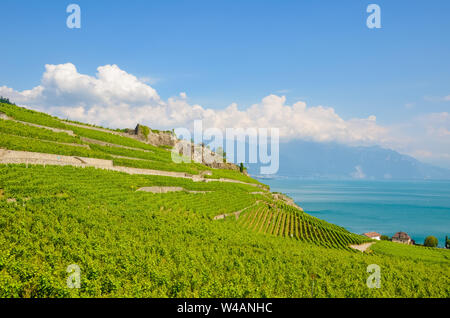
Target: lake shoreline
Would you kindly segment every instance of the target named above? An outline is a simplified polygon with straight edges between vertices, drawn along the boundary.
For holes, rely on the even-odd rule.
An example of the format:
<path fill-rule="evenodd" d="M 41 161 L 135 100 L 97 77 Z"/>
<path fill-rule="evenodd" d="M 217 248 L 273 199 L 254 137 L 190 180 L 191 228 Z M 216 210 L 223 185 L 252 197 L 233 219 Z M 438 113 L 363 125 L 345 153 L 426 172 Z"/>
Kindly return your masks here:
<path fill-rule="evenodd" d="M 433 235 L 437 237 L 439 242 L 439 248 L 444 246 L 445 235 L 450 235 L 450 181 L 440 180 L 341 180 L 310 180 L 291 178 L 259 179 L 270 186 L 272 191 L 282 192 L 293 198 L 295 202 L 311 215 L 332 223 L 342 226 L 352 232 L 360 234 L 373 231 L 390 236 L 400 231 L 407 232 L 418 244 L 422 244 L 426 236 Z"/>

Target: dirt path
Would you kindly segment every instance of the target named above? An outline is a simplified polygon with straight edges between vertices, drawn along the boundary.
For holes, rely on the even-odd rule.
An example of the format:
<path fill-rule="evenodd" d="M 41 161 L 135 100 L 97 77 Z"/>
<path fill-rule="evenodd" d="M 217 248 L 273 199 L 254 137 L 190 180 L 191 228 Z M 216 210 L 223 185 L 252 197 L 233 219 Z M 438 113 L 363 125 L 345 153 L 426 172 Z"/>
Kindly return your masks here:
<path fill-rule="evenodd" d="M 238 211 L 231 213 L 227 214 L 223 214 L 215 216 L 213 219 L 214 220 L 219 220 L 224 219 L 227 217 L 235 215 L 236 221 L 239 217 L 241 213 L 250 208 L 258 204 L 261 201 L 256 201 L 255 203 Z"/>
<path fill-rule="evenodd" d="M 201 194 L 210 193 L 213 191 L 193 191 L 185 189 L 181 187 L 160 187 L 154 186 L 152 187 L 144 187 L 137 190 L 138 191 L 143 192 L 156 193 L 160 193 L 179 192 L 185 192 L 193 194 Z"/>
<path fill-rule="evenodd" d="M 376 242 L 367 242 L 369 243 L 365 243 L 358 245 L 350 245 L 351 248 L 358 250 L 362 252 L 364 252 L 369 249 L 369 247 L 375 243 Z"/>

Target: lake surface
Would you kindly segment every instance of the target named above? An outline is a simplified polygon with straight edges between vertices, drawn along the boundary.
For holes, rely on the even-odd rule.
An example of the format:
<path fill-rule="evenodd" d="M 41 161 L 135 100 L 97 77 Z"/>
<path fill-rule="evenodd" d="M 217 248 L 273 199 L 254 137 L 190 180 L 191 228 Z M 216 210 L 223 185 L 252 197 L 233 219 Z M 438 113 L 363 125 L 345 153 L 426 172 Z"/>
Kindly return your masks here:
<path fill-rule="evenodd" d="M 285 193 L 291 197 L 308 213 L 316 217 L 344 227 L 350 231 L 359 234 L 373 231 L 390 236 L 399 231 L 407 232 L 417 243 L 423 244 L 425 237 L 432 234 L 439 239 L 439 246 L 444 246 L 445 236 L 450 236 L 450 181 L 352 181 L 304 180 L 284 178 L 279 179 L 258 179 L 264 183 L 270 185 L 271 190 Z"/>

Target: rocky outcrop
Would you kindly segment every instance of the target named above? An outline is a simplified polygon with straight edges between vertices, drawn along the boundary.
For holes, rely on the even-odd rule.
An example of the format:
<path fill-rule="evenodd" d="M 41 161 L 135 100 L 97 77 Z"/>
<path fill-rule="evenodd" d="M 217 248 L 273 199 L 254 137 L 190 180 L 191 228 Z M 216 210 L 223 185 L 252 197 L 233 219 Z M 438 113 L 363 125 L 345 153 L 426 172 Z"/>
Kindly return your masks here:
<path fill-rule="evenodd" d="M 148 143 L 158 147 L 163 146 L 170 147 L 174 147 L 177 142 L 177 139 L 172 132 L 166 131 L 161 131 L 153 130 L 148 127 L 143 125 L 137 124 L 135 129 L 124 129 L 124 135 L 134 138 L 142 142 Z"/>
<path fill-rule="evenodd" d="M 239 167 L 233 163 L 229 163 L 224 159 L 223 155 L 216 153 L 208 148 L 202 145 L 194 145 L 192 142 L 184 140 L 177 140 L 174 149 L 179 155 L 189 159 L 194 162 L 203 164 L 211 168 L 218 169 L 225 169 L 230 170 L 239 171 Z"/>
<path fill-rule="evenodd" d="M 303 209 L 295 203 L 295 201 L 291 198 L 284 194 L 278 193 L 272 193 L 272 197 L 276 200 L 282 201 L 286 204 L 296 208 L 302 211 L 303 211 Z"/>
<path fill-rule="evenodd" d="M 148 141 L 148 135 L 150 131 L 150 127 L 149 129 L 148 127 L 143 125 L 137 124 L 136 128 L 134 130 L 134 135 L 139 139 L 143 141 Z"/>
<path fill-rule="evenodd" d="M 158 132 L 156 133 L 152 131 L 150 131 L 147 137 L 147 141 L 151 144 L 157 146 L 161 146 L 174 147 L 177 141 L 176 137 L 170 132 Z"/>
<path fill-rule="evenodd" d="M 225 161 L 222 154 L 219 154 L 202 145 L 195 145 L 189 141 L 177 139 L 173 133 L 168 131 L 161 131 L 153 130 L 146 126 L 138 124 L 135 129 L 125 129 L 123 134 L 129 137 L 132 137 L 138 140 L 158 147 L 160 146 L 164 146 L 172 148 L 181 155 L 185 156 L 194 162 L 200 163 L 212 168 L 219 169 L 223 169 L 239 171 L 239 167 L 236 165 Z M 244 174 L 248 176 L 247 170 L 244 170 Z"/>

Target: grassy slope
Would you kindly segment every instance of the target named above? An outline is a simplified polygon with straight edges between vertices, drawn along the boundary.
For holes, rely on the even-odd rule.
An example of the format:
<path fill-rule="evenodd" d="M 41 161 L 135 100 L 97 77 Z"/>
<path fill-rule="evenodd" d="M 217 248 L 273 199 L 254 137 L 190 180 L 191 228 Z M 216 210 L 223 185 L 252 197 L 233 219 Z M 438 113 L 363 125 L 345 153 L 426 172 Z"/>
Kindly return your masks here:
<path fill-rule="evenodd" d="M 60 133 L 56 133 L 47 129 L 43 128 L 35 127 L 12 121 L 0 119 L 0 132 L 4 134 L 26 137 L 39 138 L 37 139 L 66 143 L 70 143 L 81 144 L 81 141 L 79 137 L 74 137 L 62 132 Z"/>
<path fill-rule="evenodd" d="M 351 240 L 364 241 L 361 237 L 336 226 L 275 203 L 268 196 L 248 194 L 256 188 L 240 184 L 218 183 L 195 183 L 189 180 L 163 177 L 130 175 L 107 171 L 66 167 L 27 167 L 23 165 L 0 166 L 0 297 L 116 296 L 157 297 L 199 296 L 222 297 L 309 297 L 311 292 L 310 274 L 317 275 L 315 297 L 449 297 L 448 252 L 402 246 L 382 241 L 373 246 L 373 253 L 363 254 L 344 249 Z M 116 163 L 173 170 L 166 150 L 141 143 L 133 139 L 70 126 L 51 116 L 0 103 L 0 111 L 16 119 L 52 127 L 73 130 L 78 136 L 71 137 L 15 123 L 0 121 L 0 147 L 23 150 L 108 158 L 113 154 L 134 157 L 142 160 L 114 159 Z M 80 143 L 79 136 L 142 149 L 149 152 L 91 145 L 91 149 L 55 144 L 54 141 Z M 199 194 L 180 193 L 158 194 L 135 192 L 140 186 L 180 186 L 190 190 L 211 192 Z M 69 291 L 66 287 L 67 266 L 76 263 L 82 269 L 82 289 Z M 382 289 L 368 289 L 365 284 L 368 275 L 365 268 L 370 264 L 379 264 L 382 270 Z M 237 211 L 257 203 L 257 205 L 243 213 L 239 221 L 229 218 L 224 221 L 212 221 L 213 216 Z M 213 170 L 214 178 L 233 178 L 244 181 L 258 182 L 234 171 Z M 204 165 L 185 165 L 190 172 L 203 171 Z M 16 202 L 7 202 L 12 197 Z"/>
<path fill-rule="evenodd" d="M 413 260 L 418 262 L 422 262 L 441 263 L 449 265 L 450 263 L 450 251 L 445 249 L 422 247 L 424 246 L 415 246 L 405 245 L 388 241 L 380 241 L 371 247 L 374 253 L 378 255 L 387 255 L 405 259 Z"/>
<path fill-rule="evenodd" d="M 0 188 L 4 189 L 0 201 L 0 296 L 5 297 L 117 296 L 136 297 L 309 297 L 311 292 L 310 274 L 317 274 L 315 297 L 412 297 L 449 297 L 448 262 L 425 262 L 377 253 L 365 254 L 323 247 L 306 242 L 249 231 L 232 218 L 217 222 L 210 219 L 213 214 L 231 212 L 251 204 L 256 198 L 247 194 L 253 187 L 222 183 L 195 183 L 188 180 L 177 180 L 176 184 L 192 190 L 211 190 L 215 192 L 204 194 L 173 193 L 165 195 L 136 192 L 137 187 L 174 184 L 171 178 L 145 176 L 132 176 L 116 172 L 68 167 L 26 167 L 17 165 L 0 167 Z M 78 264 L 82 272 L 82 289 L 69 291 L 65 286 L 67 276 L 66 269 L 69 264 Z M 370 289 L 365 286 L 368 275 L 366 269 L 369 264 L 378 264 L 382 270 L 382 289 Z M 8 198 L 15 198 L 17 202 L 6 203 Z"/>
<path fill-rule="evenodd" d="M 94 158 L 107 159 L 112 159 L 112 157 L 105 153 L 95 151 L 81 147 L 69 145 L 65 145 L 43 140 L 0 133 L 0 147 L 11 150 L 22 151 L 56 154 L 59 155 L 78 156 Z"/>

